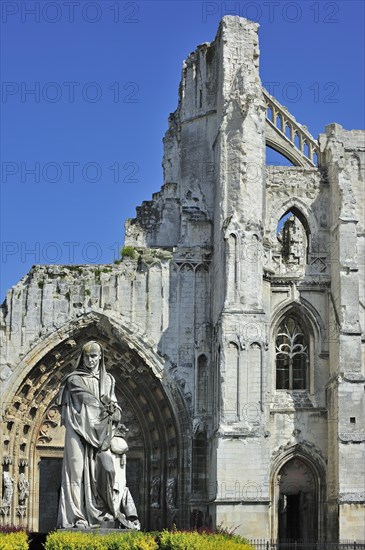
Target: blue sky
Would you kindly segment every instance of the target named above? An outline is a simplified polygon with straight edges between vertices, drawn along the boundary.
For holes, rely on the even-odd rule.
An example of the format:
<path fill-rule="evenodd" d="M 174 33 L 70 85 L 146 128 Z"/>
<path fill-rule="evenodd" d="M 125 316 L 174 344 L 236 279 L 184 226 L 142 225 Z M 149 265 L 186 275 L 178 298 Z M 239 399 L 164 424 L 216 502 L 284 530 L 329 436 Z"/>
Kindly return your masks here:
<path fill-rule="evenodd" d="M 299 1 L 186 2 L 100 0 L 12 1 L 1 2 L 2 13 L 1 64 L 2 82 L 1 169 L 1 302 L 7 289 L 18 282 L 35 263 L 109 263 L 116 259 L 123 242 L 125 218 L 134 217 L 136 206 L 160 189 L 162 182 L 162 141 L 169 113 L 176 109 L 182 62 L 197 45 L 214 39 L 220 19 L 225 13 L 238 14 L 260 22 L 261 78 L 265 87 L 303 123 L 316 138 L 328 123 L 337 122 L 348 129 L 364 128 L 364 3 L 360 1 Z"/>

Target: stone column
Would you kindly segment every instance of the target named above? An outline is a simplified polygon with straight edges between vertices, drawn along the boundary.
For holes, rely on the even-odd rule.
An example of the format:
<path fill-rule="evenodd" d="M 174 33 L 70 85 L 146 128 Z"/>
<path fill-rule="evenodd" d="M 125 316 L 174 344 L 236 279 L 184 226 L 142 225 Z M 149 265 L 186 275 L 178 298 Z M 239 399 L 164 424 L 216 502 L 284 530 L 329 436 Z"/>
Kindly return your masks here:
<path fill-rule="evenodd" d="M 216 522 L 231 526 L 240 525 L 241 532 L 251 538 L 265 538 L 269 536 L 269 448 L 264 426 L 268 419 L 263 399 L 265 383 L 263 364 L 266 351 L 266 329 L 262 295 L 263 281 L 262 259 L 263 253 L 262 236 L 265 183 L 265 110 L 258 69 L 259 50 L 257 33 L 258 25 L 238 17 L 227 16 L 222 20 L 216 41 L 219 61 L 218 98 L 217 107 L 218 131 L 214 146 L 216 179 L 215 183 L 213 285 L 213 319 L 218 337 L 217 346 L 221 348 L 217 377 L 220 393 L 217 397 L 219 411 L 215 444 L 215 454 L 218 489 L 214 505 Z"/>
<path fill-rule="evenodd" d="M 329 440 L 328 461 L 329 533 L 333 539 L 335 529 L 339 539 L 362 539 L 365 527 L 364 499 L 365 475 L 363 465 L 365 461 L 365 446 L 364 367 L 361 363 L 361 337 L 359 292 L 364 293 L 363 265 L 364 245 L 363 221 L 361 217 L 361 206 L 363 199 L 358 182 L 361 175 L 353 171 L 353 159 L 359 159 L 358 152 L 362 145 L 359 131 L 345 131 L 339 124 L 332 124 L 326 128 L 326 136 L 320 136 L 323 159 L 323 166 L 328 172 L 328 178 L 331 190 L 331 246 L 330 253 L 331 275 L 331 303 L 329 332 L 330 336 L 330 360 L 331 376 L 327 390 Z"/>

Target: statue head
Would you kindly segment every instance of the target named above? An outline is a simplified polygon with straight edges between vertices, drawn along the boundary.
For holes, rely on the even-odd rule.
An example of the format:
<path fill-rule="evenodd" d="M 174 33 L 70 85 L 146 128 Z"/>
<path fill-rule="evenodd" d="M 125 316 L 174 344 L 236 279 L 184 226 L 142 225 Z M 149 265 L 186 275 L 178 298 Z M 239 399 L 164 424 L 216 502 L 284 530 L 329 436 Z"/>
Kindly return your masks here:
<path fill-rule="evenodd" d="M 92 371 L 98 370 L 101 357 L 102 353 L 101 347 L 98 343 L 94 341 L 90 341 L 84 345 L 82 349 L 83 365 L 87 370 Z"/>

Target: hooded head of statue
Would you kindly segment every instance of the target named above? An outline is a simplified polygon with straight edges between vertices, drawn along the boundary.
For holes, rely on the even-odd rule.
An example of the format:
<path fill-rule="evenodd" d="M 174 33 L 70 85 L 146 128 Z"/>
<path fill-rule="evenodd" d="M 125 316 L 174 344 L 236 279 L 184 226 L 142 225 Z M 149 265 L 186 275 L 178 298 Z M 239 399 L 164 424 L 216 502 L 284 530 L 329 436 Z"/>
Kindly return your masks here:
<path fill-rule="evenodd" d="M 80 374 L 89 375 L 95 375 L 99 377 L 99 395 L 101 399 L 105 394 L 105 383 L 106 373 L 104 363 L 104 354 L 101 345 L 95 341 L 90 341 L 83 345 L 81 353 L 77 364 L 76 371 L 80 372 Z"/>
<path fill-rule="evenodd" d="M 63 405 L 64 393 L 66 385 L 67 379 L 75 374 L 82 376 L 91 376 L 99 379 L 99 398 L 103 401 L 106 394 L 106 380 L 107 376 L 104 363 L 104 354 L 101 345 L 95 341 L 90 341 L 83 345 L 83 346 L 77 360 L 75 370 L 66 375 L 66 376 L 61 384 L 60 392 L 57 401 L 57 405 Z"/>
<path fill-rule="evenodd" d="M 99 365 L 102 353 L 101 347 L 98 343 L 94 341 L 90 341 L 83 346 L 82 350 L 83 362 L 83 366 L 88 370 L 92 372 L 99 370 Z"/>

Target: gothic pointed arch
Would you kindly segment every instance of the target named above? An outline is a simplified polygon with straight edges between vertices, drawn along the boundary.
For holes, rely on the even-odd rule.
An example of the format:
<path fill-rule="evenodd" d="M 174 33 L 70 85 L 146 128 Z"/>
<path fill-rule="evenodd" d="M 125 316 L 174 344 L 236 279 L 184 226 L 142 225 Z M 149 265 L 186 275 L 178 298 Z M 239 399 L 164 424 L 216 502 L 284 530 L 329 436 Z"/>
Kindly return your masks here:
<path fill-rule="evenodd" d="M 158 379 L 163 376 L 165 361 L 154 348 L 154 342 L 144 334 L 136 323 L 126 321 L 113 315 L 108 315 L 99 311 L 89 311 L 89 312 L 67 322 L 58 329 L 42 335 L 35 345 L 31 342 L 28 349 L 25 350 L 18 365 L 14 370 L 12 375 L 5 381 L 7 394 L 11 397 L 16 390 L 19 384 L 19 379 L 25 378 L 32 368 L 48 354 L 56 349 L 59 345 L 69 341 L 69 346 L 75 346 L 72 342 L 73 335 L 81 333 L 84 329 L 86 331 L 92 326 L 97 327 L 101 334 L 110 332 L 112 334 L 111 339 L 121 339 L 129 349 L 136 350 L 138 354 L 152 371 Z"/>
<path fill-rule="evenodd" d="M 279 221 L 289 214 L 291 214 L 298 218 L 298 219 L 301 223 L 303 226 L 306 233 L 308 240 L 311 233 L 311 231 L 310 226 L 307 217 L 303 212 L 301 208 L 296 205 L 296 201 L 290 201 L 292 202 L 291 206 L 287 205 L 285 205 L 286 209 L 281 216 L 280 215 Z"/>
<path fill-rule="evenodd" d="M 301 297 L 300 301 L 298 300 L 288 300 L 283 304 L 273 310 L 271 321 L 271 338 L 273 338 L 276 329 L 283 319 L 291 313 L 301 317 L 307 328 L 313 334 L 316 339 L 324 338 L 325 328 L 323 321 L 318 311 L 308 301 Z"/>
<path fill-rule="evenodd" d="M 179 387 L 169 373 L 164 361 L 147 341 L 116 320 L 98 313 L 92 313 L 67 324 L 58 331 L 50 335 L 35 349 L 30 350 L 16 370 L 18 383 L 13 382 L 4 417 L 6 429 L 3 442 L 3 456 L 9 458 L 8 471 L 15 480 L 23 472 L 30 483 L 30 492 L 23 518 L 19 515 L 18 497 L 15 493 L 10 514 L 13 523 L 26 522 L 32 529 L 52 528 L 58 502 L 56 477 L 63 451 L 63 436 L 58 410 L 54 405 L 63 377 L 73 370 L 81 346 L 90 339 L 99 340 L 105 351 L 106 368 L 113 374 L 116 381 L 116 394 L 124 413 L 124 422 L 130 429 L 130 434 L 127 468 L 142 519 L 146 528 L 159 528 L 172 522 L 188 525 L 189 519 L 183 505 L 188 485 L 184 472 L 187 465 L 187 451 L 190 439 L 186 428 L 189 424 L 187 408 Z M 160 485 L 159 507 L 152 506 L 152 485 L 158 477 Z M 46 496 L 48 518 L 42 516 L 41 504 Z M 166 492 L 173 482 L 175 489 L 173 502 Z M 46 461 L 53 461 L 48 469 Z"/>
<path fill-rule="evenodd" d="M 320 347 L 321 324 L 303 302 L 291 301 L 274 313 L 271 326 L 272 358 L 272 387 L 273 391 L 306 391 L 309 395 L 313 395 L 315 391 L 316 372 Z"/>
<path fill-rule="evenodd" d="M 321 539 L 325 530 L 325 523 L 324 504 L 326 496 L 326 464 L 321 452 L 311 444 L 305 442 L 279 448 L 273 455 L 271 474 L 271 533 L 272 539 L 285 540 L 311 540 L 316 541 Z"/>
<path fill-rule="evenodd" d="M 269 223 L 270 233 L 275 234 L 279 222 L 284 216 L 290 212 L 296 215 L 302 224 L 309 238 L 319 230 L 318 221 L 310 205 L 304 200 L 299 197 L 291 196 L 283 200 L 277 200 L 272 207 Z"/>

